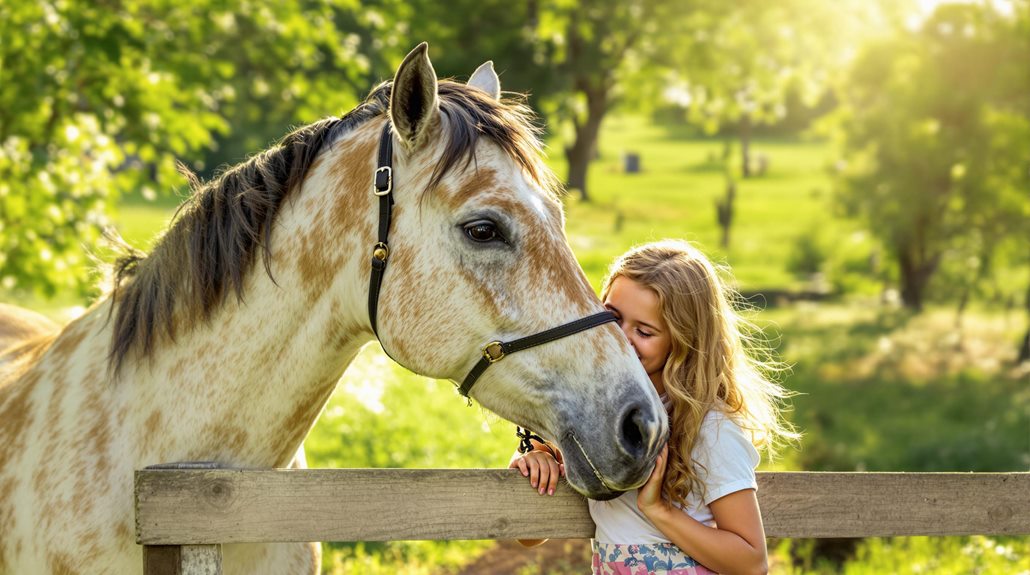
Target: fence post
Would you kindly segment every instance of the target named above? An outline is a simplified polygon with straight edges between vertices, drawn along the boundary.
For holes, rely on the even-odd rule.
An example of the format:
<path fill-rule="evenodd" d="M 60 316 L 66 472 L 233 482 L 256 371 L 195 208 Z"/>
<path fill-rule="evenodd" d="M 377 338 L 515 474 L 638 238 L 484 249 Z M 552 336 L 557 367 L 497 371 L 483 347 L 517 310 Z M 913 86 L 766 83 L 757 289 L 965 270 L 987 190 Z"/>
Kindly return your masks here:
<path fill-rule="evenodd" d="M 222 575 L 222 553 L 220 544 L 208 545 L 143 545 L 143 575 Z M 149 466 L 145 469 L 171 469 L 192 470 L 219 469 L 224 467 L 218 462 L 182 462 Z"/>
<path fill-rule="evenodd" d="M 144 575 L 222 575 L 222 568 L 221 545 L 163 545 L 159 546 L 143 545 Z"/>

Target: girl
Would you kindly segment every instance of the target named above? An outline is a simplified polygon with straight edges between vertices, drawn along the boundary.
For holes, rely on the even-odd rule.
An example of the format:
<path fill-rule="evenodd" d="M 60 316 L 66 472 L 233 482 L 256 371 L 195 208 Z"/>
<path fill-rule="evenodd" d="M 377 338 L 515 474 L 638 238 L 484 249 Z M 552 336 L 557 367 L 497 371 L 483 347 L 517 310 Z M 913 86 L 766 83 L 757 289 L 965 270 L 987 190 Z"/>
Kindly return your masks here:
<path fill-rule="evenodd" d="M 665 402 L 670 422 L 670 440 L 657 459 L 652 473 L 646 484 L 611 501 L 589 501 L 589 510 L 596 525 L 592 561 L 593 573 L 605 575 L 744 573 L 764 573 L 768 570 L 765 537 L 756 495 L 755 469 L 760 459 L 756 446 L 772 449 L 779 439 L 795 439 L 798 435 L 779 416 L 779 403 L 788 393 L 765 375 L 772 362 L 762 363 L 745 352 L 754 347 L 742 332 L 743 323 L 730 304 L 730 296 L 710 261 L 697 249 L 686 242 L 666 240 L 632 249 L 614 262 L 603 285 L 602 299 L 635 349 L 654 386 Z M 536 442 L 528 453 L 515 457 L 510 466 L 519 468 L 541 492 L 552 494 L 562 472 L 561 455 L 553 446 Z M 529 546 L 542 541 L 522 541 Z"/>

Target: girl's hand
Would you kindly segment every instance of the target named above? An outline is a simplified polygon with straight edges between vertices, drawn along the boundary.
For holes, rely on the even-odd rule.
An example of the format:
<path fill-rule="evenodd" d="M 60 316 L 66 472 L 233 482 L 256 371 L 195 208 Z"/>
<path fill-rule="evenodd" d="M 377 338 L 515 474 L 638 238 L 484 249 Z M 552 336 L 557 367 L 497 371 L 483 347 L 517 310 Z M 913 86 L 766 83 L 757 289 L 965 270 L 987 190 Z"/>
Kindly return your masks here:
<path fill-rule="evenodd" d="M 560 477 L 564 476 L 564 465 L 561 465 L 549 451 L 535 450 L 518 457 L 510 463 L 509 468 L 519 468 L 523 476 L 530 478 L 530 482 L 533 487 L 538 489 L 541 496 L 546 491 L 548 495 L 553 495 Z"/>
<path fill-rule="evenodd" d="M 645 516 L 649 517 L 653 514 L 663 512 L 668 510 L 669 506 L 668 502 L 663 499 L 661 495 L 663 479 L 666 467 L 668 452 L 668 445 L 666 444 L 656 459 L 654 468 L 647 482 L 639 488 L 637 502 L 638 507 Z"/>

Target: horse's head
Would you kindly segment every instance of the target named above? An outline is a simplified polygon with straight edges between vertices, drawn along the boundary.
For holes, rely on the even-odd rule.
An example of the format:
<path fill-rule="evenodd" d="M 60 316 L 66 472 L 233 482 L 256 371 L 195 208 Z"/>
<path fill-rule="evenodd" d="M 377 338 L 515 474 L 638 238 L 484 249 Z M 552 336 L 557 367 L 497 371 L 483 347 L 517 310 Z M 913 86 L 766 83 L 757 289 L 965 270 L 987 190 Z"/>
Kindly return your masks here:
<path fill-rule="evenodd" d="M 411 52 L 399 67 L 390 94 L 389 120 L 392 124 L 394 209 L 389 231 L 389 256 L 378 303 L 378 335 L 385 350 L 401 364 L 422 374 L 461 382 L 481 357 L 481 349 L 492 340 L 513 340 L 604 310 L 566 243 L 562 208 L 556 198 L 553 176 L 540 160 L 538 141 L 526 107 L 500 99 L 499 81 L 490 63 L 479 68 L 467 85 L 437 80 L 423 44 Z M 568 481 L 578 490 L 593 498 L 609 498 L 643 483 L 668 432 L 665 411 L 635 353 L 615 324 L 610 323 L 506 357 L 484 373 L 470 393 L 483 406 L 556 442 L 564 452 Z M 372 169 L 364 173 L 369 185 L 367 209 L 378 214 L 378 201 L 371 193 Z"/>
<path fill-rule="evenodd" d="M 375 327 L 366 306 L 377 282 L 370 263 L 379 254 L 387 261 L 376 306 L 378 334 L 385 350 L 402 364 L 421 374 L 462 381 L 484 356 L 481 350 L 493 341 L 511 342 L 602 312 L 602 306 L 567 245 L 553 174 L 540 161 L 540 145 L 527 107 L 500 99 L 499 81 L 490 64 L 479 68 L 467 84 L 437 80 L 423 44 L 405 58 L 392 84 L 383 84 L 345 118 L 330 118 L 296 130 L 274 147 L 202 184 L 195 180 L 195 193 L 148 257 L 130 253 L 116 264 L 111 361 L 112 374 L 138 378 L 166 368 L 166 380 L 203 378 L 204 371 L 183 375 L 178 353 L 158 354 L 179 336 L 204 326 L 215 342 L 230 337 L 234 382 L 243 384 L 268 377 L 292 379 L 291 393 L 304 392 L 286 412 L 273 413 L 297 439 L 282 439 L 287 452 L 269 455 L 275 463 L 292 454 L 344 367 L 326 359 L 352 355 Z M 643 483 L 667 434 L 667 419 L 661 403 L 629 343 L 614 324 L 607 323 L 506 356 L 483 374 L 469 394 L 489 409 L 556 442 L 564 452 L 569 483 L 589 497 L 606 498 Z M 386 186 L 377 168 L 381 140 L 392 144 L 392 220 L 389 227 L 389 250 L 375 249 L 383 203 L 375 192 Z M 198 336 L 196 343 L 194 353 L 205 353 L 209 342 Z M 257 261 L 263 261 L 266 274 L 253 273 Z M 260 361 L 237 361 L 249 353 Z"/>

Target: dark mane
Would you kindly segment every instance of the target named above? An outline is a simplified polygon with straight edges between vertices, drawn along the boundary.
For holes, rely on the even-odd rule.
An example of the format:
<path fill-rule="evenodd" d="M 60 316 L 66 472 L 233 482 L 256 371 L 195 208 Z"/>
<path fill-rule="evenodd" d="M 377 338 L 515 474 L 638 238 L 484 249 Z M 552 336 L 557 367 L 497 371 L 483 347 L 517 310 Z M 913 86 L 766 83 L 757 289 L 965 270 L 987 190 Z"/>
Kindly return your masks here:
<path fill-rule="evenodd" d="M 342 118 L 327 118 L 289 133 L 276 145 L 204 183 L 188 174 L 194 194 L 179 208 L 170 227 L 148 256 L 132 251 L 116 261 L 112 294 L 114 329 L 110 358 L 115 374 L 132 351 L 145 358 L 152 353 L 161 334 L 175 340 L 177 319 L 186 331 L 208 318 L 233 292 L 240 301 L 244 295 L 244 281 L 261 249 L 265 271 L 271 276 L 269 242 L 273 222 L 284 200 L 301 184 L 319 153 L 349 131 L 388 110 L 391 84 L 385 82 L 375 88 L 363 103 Z M 543 164 L 540 156 L 541 146 L 532 111 L 518 100 L 496 101 L 477 89 L 446 80 L 439 83 L 440 110 L 448 118 L 445 148 L 441 161 L 434 170 L 430 185 L 432 189 L 457 164 L 469 165 L 479 136 L 492 140 L 536 181 L 553 193 L 559 188 L 553 175 Z"/>

